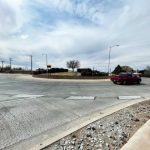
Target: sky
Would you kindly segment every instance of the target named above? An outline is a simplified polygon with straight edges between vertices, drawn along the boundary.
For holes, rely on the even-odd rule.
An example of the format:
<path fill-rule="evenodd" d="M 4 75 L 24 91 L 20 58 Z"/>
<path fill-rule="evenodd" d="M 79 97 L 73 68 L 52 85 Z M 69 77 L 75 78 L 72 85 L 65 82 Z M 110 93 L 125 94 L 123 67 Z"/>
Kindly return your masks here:
<path fill-rule="evenodd" d="M 30 59 L 29 55 L 33 55 L 33 63 L 34 69 L 39 68 L 46 67 L 45 56 L 41 54 L 47 54 L 48 58 L 48 64 L 52 65 L 52 67 L 61 67 L 66 68 L 66 61 L 73 60 L 79 60 L 82 68 L 94 68 L 101 71 L 107 71 L 108 65 L 109 48 L 112 47 L 110 57 L 111 67 L 112 71 L 118 64 L 123 65 L 128 65 L 136 69 L 143 69 L 148 65 L 150 65 L 150 10 L 150 0 L 31 0 L 0 0 L 0 60 L 4 60 L 6 66 L 9 62 L 9 57 L 13 59 L 12 65 L 15 67 L 22 67 L 28 69 L 30 68 Z M 114 46 L 119 44 L 119 47 Z"/>

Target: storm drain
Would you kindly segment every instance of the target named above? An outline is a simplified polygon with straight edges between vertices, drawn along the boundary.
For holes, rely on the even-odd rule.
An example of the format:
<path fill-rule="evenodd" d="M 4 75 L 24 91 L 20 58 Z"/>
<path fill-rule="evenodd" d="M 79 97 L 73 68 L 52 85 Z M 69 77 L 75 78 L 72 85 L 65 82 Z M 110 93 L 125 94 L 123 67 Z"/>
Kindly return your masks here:
<path fill-rule="evenodd" d="M 96 98 L 93 96 L 71 96 L 65 99 L 69 100 L 94 100 Z"/>
<path fill-rule="evenodd" d="M 118 99 L 123 100 L 131 100 L 144 98 L 140 96 L 118 96 Z"/>

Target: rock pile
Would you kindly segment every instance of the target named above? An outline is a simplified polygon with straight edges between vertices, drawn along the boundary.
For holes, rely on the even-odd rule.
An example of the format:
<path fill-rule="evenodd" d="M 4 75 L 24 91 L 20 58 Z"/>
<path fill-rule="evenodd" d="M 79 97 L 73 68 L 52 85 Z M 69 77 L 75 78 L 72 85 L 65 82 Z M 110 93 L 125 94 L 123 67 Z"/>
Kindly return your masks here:
<path fill-rule="evenodd" d="M 73 133 L 51 145 L 44 149 L 45 150 L 119 150 L 129 139 L 137 130 L 137 129 L 145 123 L 150 117 L 150 101 L 146 101 L 148 102 L 143 102 L 139 104 L 134 105 L 117 112 L 109 116 L 103 118 Z"/>

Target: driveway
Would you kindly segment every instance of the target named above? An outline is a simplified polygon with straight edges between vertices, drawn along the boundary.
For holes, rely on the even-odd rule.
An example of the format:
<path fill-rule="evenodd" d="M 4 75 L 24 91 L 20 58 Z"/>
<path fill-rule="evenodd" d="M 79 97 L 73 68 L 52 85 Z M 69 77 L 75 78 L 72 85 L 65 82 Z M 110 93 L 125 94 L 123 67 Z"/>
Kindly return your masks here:
<path fill-rule="evenodd" d="M 150 79 L 144 77 L 141 85 L 116 85 L 109 81 L 102 81 L 98 80 L 92 81 L 79 81 L 71 80 L 67 81 L 63 80 L 40 80 L 29 78 L 24 78 L 20 75 L 16 75 L 0 74 L 0 149 L 7 148 L 10 146 L 27 139 L 34 137 L 43 133 L 46 131 L 51 130 L 66 123 L 79 118 L 95 111 L 102 109 L 125 102 L 126 100 L 119 100 L 117 96 L 140 96 L 144 98 L 150 97 L 149 88 L 150 90 Z M 73 98 L 69 97 L 71 96 L 76 96 Z"/>

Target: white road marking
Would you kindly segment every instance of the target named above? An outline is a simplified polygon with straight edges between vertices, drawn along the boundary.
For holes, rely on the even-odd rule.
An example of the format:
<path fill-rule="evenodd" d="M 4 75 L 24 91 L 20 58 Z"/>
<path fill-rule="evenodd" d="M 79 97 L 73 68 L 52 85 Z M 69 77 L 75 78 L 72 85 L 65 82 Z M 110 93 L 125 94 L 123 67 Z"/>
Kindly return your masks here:
<path fill-rule="evenodd" d="M 141 99 L 143 97 L 139 96 L 119 96 L 118 98 L 121 100 L 125 100 L 136 99 Z"/>
<path fill-rule="evenodd" d="M 72 100 L 94 100 L 96 98 L 93 96 L 71 96 L 65 99 Z"/>
<path fill-rule="evenodd" d="M 37 98 L 45 96 L 43 95 L 36 95 L 24 94 L 17 94 L 19 95 L 15 95 L 12 97 L 19 98 Z"/>

